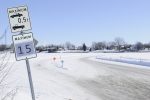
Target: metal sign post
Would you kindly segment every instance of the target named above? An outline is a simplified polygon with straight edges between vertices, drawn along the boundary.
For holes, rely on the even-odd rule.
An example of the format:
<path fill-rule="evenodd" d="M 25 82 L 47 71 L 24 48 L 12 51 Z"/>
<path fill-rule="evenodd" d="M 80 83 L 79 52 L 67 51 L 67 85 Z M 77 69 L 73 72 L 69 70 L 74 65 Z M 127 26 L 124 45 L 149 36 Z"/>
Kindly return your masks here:
<path fill-rule="evenodd" d="M 26 62 L 27 69 L 29 81 L 30 87 L 32 98 L 32 100 L 35 100 L 34 88 L 33 85 L 31 73 L 29 61 L 28 59 L 37 57 L 37 56 L 34 43 L 33 40 L 33 34 L 31 32 L 27 33 L 22 32 L 25 31 L 27 31 L 32 29 L 31 26 L 30 17 L 29 19 L 29 14 L 27 6 L 19 6 L 21 7 L 8 8 L 8 14 L 10 25 L 10 26 L 12 33 L 16 33 L 19 32 L 21 33 L 17 35 L 13 35 L 12 38 L 15 49 L 15 56 L 17 61 L 21 60 L 25 60 Z"/>
<path fill-rule="evenodd" d="M 22 32 L 18 35 L 13 35 L 12 39 L 13 39 L 15 50 L 16 59 L 17 61 L 22 60 L 26 60 L 26 63 L 28 75 L 30 87 L 32 98 L 32 100 L 35 100 L 34 88 L 33 85 L 31 73 L 29 61 L 28 59 L 31 58 L 35 58 L 37 56 L 33 41 L 33 36 L 31 32 L 29 33 L 25 33 L 21 31 Z"/>
<path fill-rule="evenodd" d="M 31 73 L 30 66 L 28 58 L 26 58 L 26 63 L 28 75 L 30 86 L 31 93 L 32 97 L 32 100 L 35 100 L 34 88 L 33 85 Z"/>

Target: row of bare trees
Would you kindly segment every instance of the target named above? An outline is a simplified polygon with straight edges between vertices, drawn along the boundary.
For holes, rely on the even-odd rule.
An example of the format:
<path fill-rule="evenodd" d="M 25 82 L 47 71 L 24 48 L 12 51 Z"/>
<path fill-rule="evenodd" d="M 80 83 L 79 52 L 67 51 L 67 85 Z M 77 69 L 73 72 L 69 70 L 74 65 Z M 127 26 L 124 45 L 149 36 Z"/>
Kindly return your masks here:
<path fill-rule="evenodd" d="M 125 41 L 123 38 L 117 37 L 119 38 L 115 38 L 114 41 L 110 42 L 93 42 L 91 47 L 93 51 L 94 50 L 105 50 L 103 49 L 111 50 L 126 51 L 136 51 L 145 50 L 147 50 L 145 49 L 150 50 L 150 43 L 147 43 L 137 42 L 134 44 L 130 44 L 126 42 Z"/>
<path fill-rule="evenodd" d="M 150 43 L 147 43 L 137 42 L 133 44 L 130 44 L 126 42 L 125 41 L 123 38 L 118 37 L 114 39 L 115 40 L 110 42 L 102 41 L 96 42 L 92 42 L 92 45 L 90 46 L 88 46 L 84 43 L 78 46 L 76 46 L 72 43 L 70 42 L 66 42 L 66 43 L 62 45 L 50 44 L 52 45 L 42 46 L 38 46 L 36 49 L 39 51 L 43 51 L 48 49 L 49 48 L 55 48 L 57 50 L 82 50 L 86 51 L 87 50 L 91 51 L 100 50 L 109 50 L 124 51 L 134 51 L 147 50 L 145 49 L 150 50 Z"/>

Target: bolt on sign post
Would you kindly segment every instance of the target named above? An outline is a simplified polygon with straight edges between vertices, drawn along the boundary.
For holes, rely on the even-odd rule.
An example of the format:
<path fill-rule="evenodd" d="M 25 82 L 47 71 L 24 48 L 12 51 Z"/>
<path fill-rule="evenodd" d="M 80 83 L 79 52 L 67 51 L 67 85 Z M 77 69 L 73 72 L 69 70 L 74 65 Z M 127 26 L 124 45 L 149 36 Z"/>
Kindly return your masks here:
<path fill-rule="evenodd" d="M 32 32 L 27 33 L 23 32 L 26 31 L 31 30 L 31 26 L 28 10 L 27 6 L 19 6 L 21 7 L 8 8 L 8 11 L 7 9 L 10 24 L 11 32 L 14 33 L 21 32 L 17 35 L 13 35 L 12 38 L 15 50 L 15 56 L 17 61 L 24 60 L 26 61 L 26 63 L 28 75 L 30 86 L 31 93 L 32 97 L 32 100 L 35 100 L 34 88 L 33 85 L 31 72 L 30 67 L 29 60 L 27 60 L 33 58 L 37 57 L 37 56 L 33 40 L 33 36 Z"/>

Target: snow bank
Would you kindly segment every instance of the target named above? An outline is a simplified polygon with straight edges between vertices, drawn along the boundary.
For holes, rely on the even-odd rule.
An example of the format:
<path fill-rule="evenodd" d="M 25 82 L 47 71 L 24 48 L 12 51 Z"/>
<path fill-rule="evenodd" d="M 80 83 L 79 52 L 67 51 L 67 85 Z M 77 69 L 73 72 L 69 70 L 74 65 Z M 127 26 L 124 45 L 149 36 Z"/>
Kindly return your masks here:
<path fill-rule="evenodd" d="M 104 60 L 109 61 L 119 62 L 124 63 L 137 65 L 146 66 L 150 67 L 150 55 L 149 57 L 150 53 L 112 53 L 108 54 L 106 53 L 102 53 L 104 54 L 99 54 L 99 56 L 96 56 L 96 59 Z"/>

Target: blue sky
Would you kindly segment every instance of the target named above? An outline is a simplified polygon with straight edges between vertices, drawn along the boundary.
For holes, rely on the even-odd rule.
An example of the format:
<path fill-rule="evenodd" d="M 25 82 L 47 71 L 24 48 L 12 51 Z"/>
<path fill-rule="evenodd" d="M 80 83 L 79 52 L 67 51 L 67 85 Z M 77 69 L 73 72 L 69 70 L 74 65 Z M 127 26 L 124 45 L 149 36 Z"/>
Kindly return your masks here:
<path fill-rule="evenodd" d="M 9 23 L 7 12 L 7 8 L 19 6 L 26 5 L 28 6 L 31 22 L 32 28 L 31 32 L 33 32 L 34 36 L 39 42 L 41 44 L 62 44 L 68 41 L 77 45 L 84 43 L 84 42 L 89 45 L 94 41 L 113 41 L 115 37 L 123 37 L 126 42 L 133 43 L 138 41 L 145 42 L 150 42 L 150 0 L 0 0 L 0 33 L 2 34 Z M 8 43 L 11 43 L 11 38 L 12 34 L 9 29 L 7 36 Z"/>

